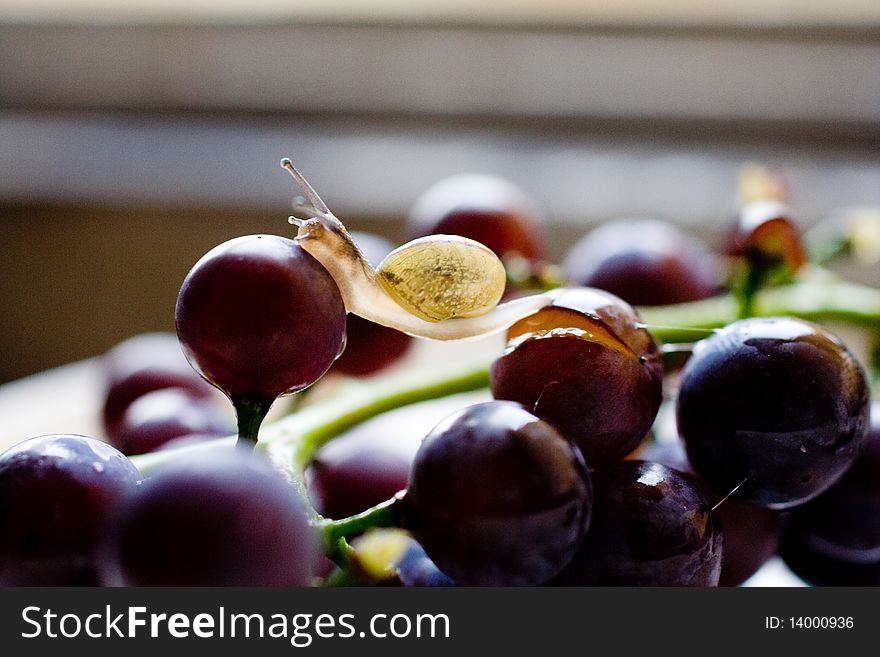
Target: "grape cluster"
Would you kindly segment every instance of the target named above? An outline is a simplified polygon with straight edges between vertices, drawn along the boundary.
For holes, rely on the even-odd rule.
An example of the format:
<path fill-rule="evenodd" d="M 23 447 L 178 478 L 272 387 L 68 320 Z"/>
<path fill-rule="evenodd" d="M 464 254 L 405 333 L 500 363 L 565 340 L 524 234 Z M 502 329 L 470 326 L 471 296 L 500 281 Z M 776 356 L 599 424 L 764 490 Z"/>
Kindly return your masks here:
<path fill-rule="evenodd" d="M 776 554 L 807 582 L 821 585 L 877 583 L 880 570 L 879 412 L 869 419 L 869 385 L 862 362 L 835 335 L 791 304 L 792 312 L 760 313 L 762 289 L 796 290 L 808 259 L 789 209 L 774 199 L 745 202 L 724 250 L 717 252 L 669 224 L 651 220 L 614 221 L 591 232 L 572 247 L 559 268 L 546 261 L 545 221 L 535 202 L 513 183 L 489 176 L 456 176 L 435 185 L 415 202 L 405 230 L 419 241 L 401 248 L 394 269 L 381 264 L 394 245 L 370 234 L 349 234 L 292 164 L 285 162 L 307 196 L 296 200 L 298 236 L 248 235 L 220 244 L 200 258 L 182 283 L 176 306 L 176 334 L 150 334 L 129 339 L 105 354 L 104 439 L 58 434 L 26 440 L 0 455 L 0 585 L 204 586 L 292 586 L 364 584 L 415 586 L 739 586 Z M 505 347 L 463 372 L 408 371 L 406 357 L 417 336 L 468 337 L 505 329 Z M 469 240 L 483 242 L 502 262 L 510 281 L 501 302 L 468 306 L 468 299 L 450 298 L 495 279 L 479 268 L 493 265 Z M 417 312 L 421 303 L 471 310 L 434 323 Z M 301 393 L 287 416 L 264 422 L 278 397 Z M 416 284 L 430 272 L 461 283 L 454 290 Z M 358 293 L 375 302 L 368 319 L 354 313 Z M 414 292 L 410 311 L 391 294 L 399 284 Z M 438 233 L 443 235 L 442 262 L 417 262 L 437 255 L 430 243 Z"/>

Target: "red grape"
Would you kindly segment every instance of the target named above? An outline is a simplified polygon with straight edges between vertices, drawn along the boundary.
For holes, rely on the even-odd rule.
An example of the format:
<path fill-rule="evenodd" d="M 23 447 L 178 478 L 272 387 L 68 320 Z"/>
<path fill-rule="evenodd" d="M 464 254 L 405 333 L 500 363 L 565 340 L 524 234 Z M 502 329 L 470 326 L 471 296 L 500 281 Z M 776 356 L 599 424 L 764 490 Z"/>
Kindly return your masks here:
<path fill-rule="evenodd" d="M 237 412 L 240 441 L 256 442 L 258 428 L 276 397 L 301 390 L 317 381 L 329 368 L 344 348 L 346 312 L 342 297 L 333 279 L 320 263 L 292 240 L 272 235 L 251 235 L 230 240 L 212 249 L 196 263 L 183 282 L 176 304 L 176 323 L 178 336 L 189 361 L 206 379 L 229 396 Z"/>
<path fill-rule="evenodd" d="M 316 563 L 316 540 L 302 501 L 292 487 L 263 457 L 236 448 L 194 457 L 182 457 L 147 479 L 135 493 L 125 498 L 113 518 L 101 550 L 100 575 L 102 584 L 120 586 L 305 586 Z"/>
<path fill-rule="evenodd" d="M 135 489 L 141 477 L 139 472 L 127 458 L 113 447 L 95 439 L 77 435 L 54 434 L 29 439 L 10 448 L 0 455 L 0 585 L 28 586 L 95 585 L 95 549 L 107 519 L 117 502 L 128 492 Z"/>
<path fill-rule="evenodd" d="M 635 459 L 611 464 L 592 473 L 594 489 L 594 507 L 592 524 L 579 550 L 570 563 L 551 583 L 564 586 L 716 586 L 720 575 L 722 554 L 722 530 L 713 512 L 710 492 L 698 478 L 660 464 Z"/>
<path fill-rule="evenodd" d="M 332 371 L 352 376 L 364 376 L 378 372 L 403 357 L 409 349 L 412 343 L 411 336 L 389 327 L 374 323 L 350 312 L 347 317 L 345 350 L 333 364 Z M 385 239 L 373 234 L 355 231 L 350 234 L 372 267 L 377 267 L 386 255 L 394 249 L 393 245 Z"/>
<path fill-rule="evenodd" d="M 662 399 L 662 367 L 656 346 L 651 336 L 640 324 L 638 316 L 631 306 L 611 294 L 590 288 L 572 288 L 561 293 L 551 305 L 510 327 L 507 351 L 491 365 L 491 389 L 496 398 L 516 401 L 528 407 L 537 415 L 553 424 L 563 435 L 577 444 L 591 469 L 622 458 L 642 441 L 650 429 Z"/>
<path fill-rule="evenodd" d="M 516 256 L 535 261 L 541 259 L 545 249 L 542 231 L 544 221 L 535 204 L 521 188 L 506 180 L 495 176 L 480 174 L 458 174 L 439 181 L 422 193 L 411 209 L 408 220 L 408 232 L 414 237 L 436 234 L 447 234 L 463 236 L 481 242 L 501 258 Z"/>
<path fill-rule="evenodd" d="M 744 582 L 778 552 L 781 534 L 783 513 L 727 498 L 719 501 L 716 511 L 724 534 L 723 555 L 719 586 L 738 586 Z M 694 474 L 682 442 L 677 439 L 673 442 L 653 442 L 638 452 L 636 459 L 660 463 L 677 470 Z"/>
<path fill-rule="evenodd" d="M 271 399 L 308 387 L 324 374 L 342 350 L 344 339 L 345 309 L 335 282 L 322 266 L 292 240 L 272 235 L 252 235 L 233 239 L 212 249 L 199 260 L 185 278 L 178 297 L 176 311 L 177 333 L 189 362 L 209 381 L 228 395 Z"/>
<path fill-rule="evenodd" d="M 134 400 L 147 393 L 164 388 L 181 388 L 193 396 L 208 399 L 218 393 L 190 365 L 185 358 L 176 334 L 158 332 L 136 335 L 118 343 L 103 356 L 102 361 L 106 385 L 102 410 L 102 418 L 106 435 L 112 439 L 116 431 L 116 426 L 127 408 Z"/>
<path fill-rule="evenodd" d="M 109 441 L 122 452 L 129 455 L 140 454 L 152 451 L 174 439 L 193 434 L 218 436 L 232 434 L 233 428 L 213 403 L 190 395 L 182 389 L 168 388 L 147 393 L 132 402 L 123 415 Z"/>
<path fill-rule="evenodd" d="M 579 451 L 551 426 L 515 402 L 493 401 L 472 406 L 450 415 L 426 437 L 414 460 L 406 496 L 407 524 L 416 539 L 441 571 L 462 585 L 524 586 L 541 584 L 557 573 L 575 553 L 589 525 L 592 499 L 589 476 Z"/>
<path fill-rule="evenodd" d="M 573 246 L 563 262 L 563 270 L 567 280 L 576 285 L 600 288 L 616 295 L 633 305 L 665 305 L 703 299 L 717 293 L 722 287 L 721 269 L 715 256 L 695 238 L 688 235 L 672 224 L 655 220 L 622 220 L 606 223 L 586 235 Z"/>
<path fill-rule="evenodd" d="M 424 436 L 438 423 L 451 413 L 459 410 L 475 400 L 484 400 L 485 392 L 456 395 L 411 405 L 385 413 L 360 424 L 344 434 L 335 438 L 317 451 L 306 473 L 310 493 L 316 508 L 322 515 L 332 518 L 341 518 L 359 513 L 387 499 L 407 486 L 411 464 Z"/>

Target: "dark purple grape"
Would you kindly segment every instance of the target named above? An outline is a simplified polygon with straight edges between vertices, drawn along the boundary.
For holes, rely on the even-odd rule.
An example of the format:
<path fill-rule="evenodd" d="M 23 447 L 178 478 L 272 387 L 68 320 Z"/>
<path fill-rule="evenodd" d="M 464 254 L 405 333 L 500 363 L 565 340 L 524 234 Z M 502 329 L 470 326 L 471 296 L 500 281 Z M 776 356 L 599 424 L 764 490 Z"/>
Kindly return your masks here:
<path fill-rule="evenodd" d="M 465 408 L 444 420 L 426 437 L 414 460 L 406 496 L 408 528 L 440 570 L 463 586 L 524 586 L 541 584 L 557 573 L 574 554 L 589 524 L 592 500 L 589 476 L 579 451 L 551 426 L 514 402 L 492 401 Z"/>
<path fill-rule="evenodd" d="M 727 498 L 715 511 L 724 532 L 724 548 L 721 573 L 718 585 L 724 587 L 739 586 L 751 577 L 773 557 L 779 553 L 784 514 L 778 511 L 767 509 Z"/>
<path fill-rule="evenodd" d="M 116 449 L 99 440 L 77 435 L 54 434 L 29 439 L 10 448 L 0 455 L 0 586 L 45 586 L 92 585 L 96 584 L 94 552 L 108 515 L 121 497 L 136 486 L 141 477 L 134 465 Z"/>
<path fill-rule="evenodd" d="M 412 207 L 407 222 L 409 235 L 415 238 L 433 234 L 447 234 L 463 236 L 482 243 L 502 258 L 516 256 L 532 261 L 541 260 L 545 250 L 543 231 L 544 221 L 533 200 L 520 188 L 507 180 L 495 176 L 480 174 L 457 174 L 439 181 L 422 193 Z"/>
<path fill-rule="evenodd" d="M 191 396 L 184 389 L 168 388 L 148 393 L 131 402 L 108 441 L 125 454 L 132 455 L 150 452 L 177 438 L 194 434 L 219 436 L 233 434 L 234 428 L 213 402 Z"/>
<path fill-rule="evenodd" d="M 354 515 L 388 499 L 407 486 L 409 469 L 423 434 L 401 435 L 407 432 L 394 429 L 405 429 L 405 425 L 388 426 L 392 433 L 379 433 L 374 431 L 357 429 L 332 441 L 318 451 L 307 472 L 307 478 L 310 494 L 317 510 L 324 516 L 337 519 Z"/>
<path fill-rule="evenodd" d="M 112 520 L 107 538 L 102 547 L 99 575 L 103 584 L 117 586 L 306 586 L 317 560 L 316 540 L 303 503 L 296 492 L 263 456 L 235 449 L 192 457 L 182 457 L 147 479 L 135 493 L 124 500 Z"/>
<path fill-rule="evenodd" d="M 399 361 L 409 350 L 412 344 L 412 337 L 393 328 L 377 324 L 354 314 L 348 314 L 346 326 L 346 349 L 333 365 L 332 371 L 350 376 L 361 377 L 374 374 Z"/>
<path fill-rule="evenodd" d="M 512 326 L 508 333 L 509 340 L 506 352 L 491 365 L 490 373 L 492 394 L 497 398 L 516 401 L 530 408 L 535 414 L 556 426 L 563 435 L 577 444 L 591 469 L 621 459 L 634 449 L 649 432 L 662 399 L 662 365 L 653 338 L 640 324 L 638 316 L 631 306 L 609 293 L 589 288 L 572 288 L 561 293 L 551 305 Z"/>
<path fill-rule="evenodd" d="M 781 553 L 788 566 L 800 577 L 810 583 L 822 586 L 880 586 L 880 402 L 873 402 L 871 417 L 871 426 L 864 449 L 842 479 L 824 493 L 805 505 L 792 510 L 786 524 Z"/>
<path fill-rule="evenodd" d="M 182 388 L 193 396 L 208 399 L 216 395 L 216 391 L 187 363 L 176 334 L 159 332 L 136 335 L 121 342 L 108 351 L 102 358 L 106 387 L 102 409 L 102 418 L 106 435 L 112 439 L 119 421 L 127 408 L 134 400 L 147 393 L 164 388 Z"/>
<path fill-rule="evenodd" d="M 207 380 L 231 397 L 270 399 L 305 388 L 315 382 L 326 372 L 343 348 L 346 313 L 340 293 L 331 276 L 316 260 L 292 240 L 272 235 L 251 235 L 233 239 L 212 249 L 196 263 L 183 282 L 176 305 L 177 333 L 188 360 Z"/>
<path fill-rule="evenodd" d="M 716 294 L 722 287 L 722 274 L 717 258 L 701 242 L 670 223 L 647 219 L 609 222 L 593 230 L 575 244 L 565 258 L 562 266 L 565 277 L 571 284 L 599 288 L 612 293 L 633 305 L 657 306 L 699 300 Z"/>
<path fill-rule="evenodd" d="M 388 499 L 407 486 L 411 464 L 424 436 L 439 422 L 451 413 L 462 408 L 476 397 L 473 393 L 419 403 L 394 410 L 367 421 L 329 442 L 317 451 L 306 474 L 311 498 L 317 510 L 328 518 L 342 518 L 356 514 Z"/>
<path fill-rule="evenodd" d="M 719 586 L 737 586 L 743 583 L 771 558 L 778 553 L 783 516 L 780 512 L 729 499 L 716 501 L 715 515 L 719 518 L 724 535 L 724 546 Z M 674 469 L 693 474 L 684 446 L 680 440 L 673 442 L 657 442 L 649 444 L 637 453 L 637 459 L 660 463 Z"/>
<path fill-rule="evenodd" d="M 698 478 L 658 463 L 630 460 L 611 464 L 592 473 L 594 500 L 592 524 L 578 552 L 567 566 L 550 584 L 561 586 L 716 586 L 719 578 L 722 560 L 722 536 L 720 526 L 713 512 L 710 492 Z"/>
<path fill-rule="evenodd" d="M 377 372 L 396 362 L 407 353 L 412 343 L 412 337 L 395 329 L 374 323 L 354 314 L 349 314 L 347 318 L 345 350 L 333 364 L 332 371 L 352 376 L 366 376 Z M 353 231 L 351 235 L 365 257 L 373 267 L 377 267 L 394 246 L 387 240 L 371 233 Z"/>
<path fill-rule="evenodd" d="M 819 326 L 794 318 L 753 318 L 733 323 L 695 345 L 693 355 L 683 370 L 677 406 L 678 426 L 694 470 L 721 496 L 735 490 L 734 499 L 770 508 L 782 509 L 802 504 L 830 487 L 854 461 L 863 443 L 868 419 L 868 392 L 861 366 L 838 339 Z"/>

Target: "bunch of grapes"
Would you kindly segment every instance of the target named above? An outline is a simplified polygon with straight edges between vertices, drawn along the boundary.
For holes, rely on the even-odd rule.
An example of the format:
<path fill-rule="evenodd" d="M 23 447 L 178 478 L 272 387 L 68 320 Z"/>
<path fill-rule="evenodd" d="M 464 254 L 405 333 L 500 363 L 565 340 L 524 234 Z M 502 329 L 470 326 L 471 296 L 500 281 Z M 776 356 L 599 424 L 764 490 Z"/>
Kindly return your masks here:
<path fill-rule="evenodd" d="M 0 585 L 297 586 L 363 584 L 415 586 L 706 586 L 742 584 L 776 554 L 802 579 L 821 586 L 880 582 L 880 411 L 871 409 L 866 367 L 823 322 L 835 318 L 878 332 L 880 292 L 818 273 L 789 210 L 779 199 L 745 199 L 723 254 L 669 224 L 641 219 L 607 223 L 573 246 L 559 267 L 545 260 L 544 218 L 525 192 L 507 181 L 485 176 L 456 176 L 427 191 L 414 206 L 406 229 L 415 240 L 396 249 L 372 235 L 350 234 L 289 161 L 283 161 L 305 193 L 294 201 L 296 238 L 251 234 L 220 244 L 198 260 L 182 283 L 176 306 L 177 335 L 153 334 L 127 340 L 105 355 L 104 440 L 74 435 L 39 436 L 0 454 Z M 505 344 L 476 362 L 410 367 L 406 355 L 418 339 L 465 339 L 503 332 Z M 265 420 L 278 399 L 297 394 L 300 401 L 271 422 Z"/>

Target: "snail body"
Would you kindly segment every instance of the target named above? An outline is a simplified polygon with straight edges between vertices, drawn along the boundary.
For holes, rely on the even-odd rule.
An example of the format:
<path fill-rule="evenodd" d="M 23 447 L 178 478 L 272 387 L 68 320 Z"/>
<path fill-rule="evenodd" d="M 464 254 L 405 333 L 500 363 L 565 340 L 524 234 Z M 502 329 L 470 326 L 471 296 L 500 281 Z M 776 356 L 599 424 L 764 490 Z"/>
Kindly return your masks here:
<path fill-rule="evenodd" d="M 434 235 L 414 240 L 394 250 L 374 269 L 366 259 L 341 221 L 335 216 L 289 160 L 285 158 L 280 164 L 290 172 L 304 193 L 305 199 L 297 209 L 309 218 L 290 220 L 298 225 L 296 242 L 325 267 L 337 283 L 348 312 L 417 337 L 440 340 L 454 340 L 480 336 L 500 331 L 551 302 L 553 292 L 520 298 L 498 305 L 506 284 L 506 274 L 503 264 L 493 252 L 478 242 L 460 236 Z"/>

